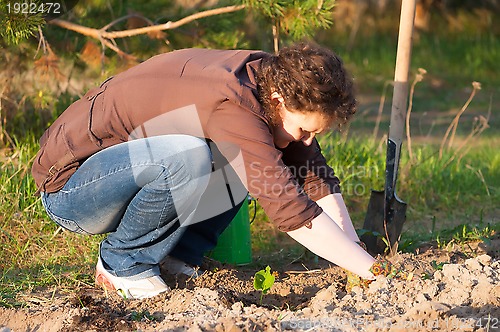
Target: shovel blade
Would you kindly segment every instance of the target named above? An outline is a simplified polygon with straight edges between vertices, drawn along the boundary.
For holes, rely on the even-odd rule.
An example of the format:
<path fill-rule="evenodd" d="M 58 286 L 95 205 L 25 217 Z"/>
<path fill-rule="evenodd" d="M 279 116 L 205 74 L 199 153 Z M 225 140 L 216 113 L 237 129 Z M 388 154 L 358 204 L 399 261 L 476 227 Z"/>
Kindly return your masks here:
<path fill-rule="evenodd" d="M 372 190 L 367 212 L 365 219 L 363 229 L 370 231 L 361 236 L 361 240 L 366 244 L 369 253 L 372 255 L 384 254 L 387 248 L 387 245 L 382 238 L 387 239 L 391 250 L 398 241 L 399 241 L 403 226 L 406 219 L 406 212 L 407 204 L 399 199 L 396 195 L 388 202 L 388 214 L 386 217 L 385 201 L 386 203 L 385 191 L 376 191 Z"/>

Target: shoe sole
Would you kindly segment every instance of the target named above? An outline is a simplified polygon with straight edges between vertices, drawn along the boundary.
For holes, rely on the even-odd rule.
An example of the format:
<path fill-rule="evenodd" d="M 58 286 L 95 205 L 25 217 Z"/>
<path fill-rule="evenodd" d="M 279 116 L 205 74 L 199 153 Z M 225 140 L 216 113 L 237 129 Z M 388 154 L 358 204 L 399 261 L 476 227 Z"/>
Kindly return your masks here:
<path fill-rule="evenodd" d="M 131 294 L 129 290 L 118 287 L 118 288 L 107 278 L 106 273 L 99 269 L 96 271 L 95 282 L 95 286 L 102 288 L 105 292 L 110 291 L 114 291 L 124 299 L 135 299 L 150 298 L 159 294 L 170 290 L 169 288 L 159 291 L 160 292 L 146 294 L 143 296 L 135 296 Z"/>

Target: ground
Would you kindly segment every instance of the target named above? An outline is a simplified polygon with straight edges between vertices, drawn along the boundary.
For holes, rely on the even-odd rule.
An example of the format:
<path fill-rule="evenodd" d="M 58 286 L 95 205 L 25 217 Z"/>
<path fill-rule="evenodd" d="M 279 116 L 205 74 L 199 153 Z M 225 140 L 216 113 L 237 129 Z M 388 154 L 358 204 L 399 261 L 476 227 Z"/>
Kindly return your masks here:
<path fill-rule="evenodd" d="M 486 242 L 441 250 L 433 247 L 421 248 L 417 253 L 393 255 L 389 260 L 413 272 L 416 277 L 411 281 L 392 280 L 380 277 L 365 288 L 355 287 L 350 293 L 345 290 L 346 276 L 345 271 L 322 260 L 289 264 L 277 271 L 276 282 L 260 304 L 260 293 L 253 288 L 254 268 L 227 266 L 208 261 L 208 272 L 196 279 L 176 278 L 164 275 L 172 291 L 147 300 L 123 300 L 113 293 L 107 293 L 90 285 L 69 293 L 60 294 L 56 291 L 46 292 L 39 290 L 23 297 L 28 306 L 16 309 L 0 308 L 0 332 L 17 331 L 259 331 L 432 331 L 489 331 L 500 329 L 500 238 Z"/>

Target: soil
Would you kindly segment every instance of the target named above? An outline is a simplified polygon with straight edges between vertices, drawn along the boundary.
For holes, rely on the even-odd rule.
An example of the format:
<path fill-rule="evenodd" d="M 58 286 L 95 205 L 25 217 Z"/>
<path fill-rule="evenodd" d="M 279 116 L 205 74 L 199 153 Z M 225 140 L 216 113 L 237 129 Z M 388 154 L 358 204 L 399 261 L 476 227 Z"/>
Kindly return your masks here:
<path fill-rule="evenodd" d="M 69 293 L 35 291 L 23 298 L 27 305 L 21 308 L 0 308 L 0 332 L 17 331 L 283 331 L 291 330 L 308 331 L 488 331 L 500 329 L 500 239 L 494 239 L 485 244 L 467 245 L 467 250 L 460 248 L 441 250 L 429 247 L 412 254 L 398 254 L 388 259 L 414 273 L 414 281 L 403 281 L 379 277 L 366 288 L 355 287 L 350 293 L 345 291 L 346 275 L 344 270 L 325 261 L 299 262 L 284 266 L 277 271 L 276 282 L 260 303 L 260 292 L 253 289 L 253 278 L 256 268 L 234 267 L 209 261 L 204 274 L 196 279 L 164 276 L 172 291 L 146 300 L 122 300 L 117 294 L 105 292 L 90 285 Z"/>

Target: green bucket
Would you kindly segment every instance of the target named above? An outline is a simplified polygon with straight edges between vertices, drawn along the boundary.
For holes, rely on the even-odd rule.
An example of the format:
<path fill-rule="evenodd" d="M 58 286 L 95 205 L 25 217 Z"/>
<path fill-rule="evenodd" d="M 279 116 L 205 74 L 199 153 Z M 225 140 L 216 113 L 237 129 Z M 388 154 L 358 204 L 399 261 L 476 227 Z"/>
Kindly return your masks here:
<path fill-rule="evenodd" d="M 245 265 L 251 263 L 252 259 L 250 228 L 248 203 L 246 198 L 239 211 L 229 225 L 219 237 L 217 245 L 207 256 L 220 262 L 238 265 Z"/>

